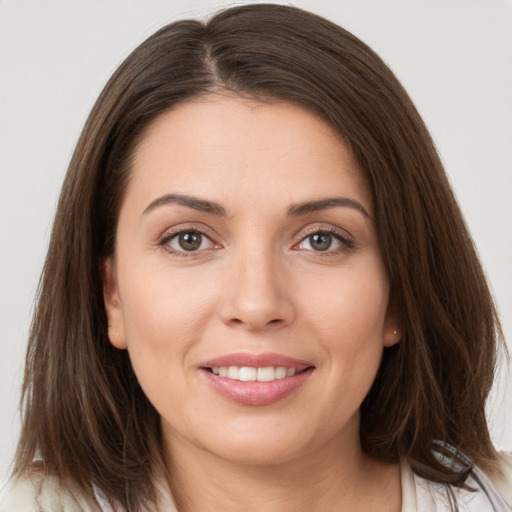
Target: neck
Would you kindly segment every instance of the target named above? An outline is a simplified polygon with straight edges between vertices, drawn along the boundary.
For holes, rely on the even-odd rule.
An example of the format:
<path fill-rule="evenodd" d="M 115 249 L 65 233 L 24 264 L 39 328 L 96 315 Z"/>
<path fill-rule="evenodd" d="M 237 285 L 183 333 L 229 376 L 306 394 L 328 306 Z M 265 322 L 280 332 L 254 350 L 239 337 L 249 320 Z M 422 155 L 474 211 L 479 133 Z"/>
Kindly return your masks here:
<path fill-rule="evenodd" d="M 312 510 L 388 511 L 398 512 L 401 506 L 400 474 L 398 466 L 387 465 L 368 458 L 362 451 L 358 442 L 343 446 L 338 443 L 330 444 L 289 460 L 254 464 L 235 462 L 221 458 L 209 452 L 180 440 L 180 442 L 168 442 L 167 453 L 173 453 L 169 466 L 172 477 L 171 488 L 181 512 L 213 512 L 221 509 L 226 512 L 244 510 L 250 512 L 284 512 L 300 510 Z"/>

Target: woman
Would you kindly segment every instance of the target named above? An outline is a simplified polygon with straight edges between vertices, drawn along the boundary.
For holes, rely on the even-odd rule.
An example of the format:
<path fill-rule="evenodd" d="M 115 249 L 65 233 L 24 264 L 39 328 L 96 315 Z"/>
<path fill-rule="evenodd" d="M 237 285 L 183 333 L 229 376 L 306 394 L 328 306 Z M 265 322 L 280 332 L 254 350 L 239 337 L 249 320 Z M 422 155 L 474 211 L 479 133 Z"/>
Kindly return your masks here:
<path fill-rule="evenodd" d="M 25 379 L 23 427 L 15 463 L 15 475 L 0 510 L 177 510 L 181 511 L 234 510 L 508 510 L 512 502 L 512 461 L 492 447 L 484 411 L 502 331 L 475 251 L 426 128 L 403 89 L 383 62 L 357 38 L 324 19 L 288 6 L 254 5 L 223 10 L 206 23 L 183 21 L 166 26 L 137 48 L 112 76 L 93 109 L 79 141 L 62 190 L 30 338 Z"/>

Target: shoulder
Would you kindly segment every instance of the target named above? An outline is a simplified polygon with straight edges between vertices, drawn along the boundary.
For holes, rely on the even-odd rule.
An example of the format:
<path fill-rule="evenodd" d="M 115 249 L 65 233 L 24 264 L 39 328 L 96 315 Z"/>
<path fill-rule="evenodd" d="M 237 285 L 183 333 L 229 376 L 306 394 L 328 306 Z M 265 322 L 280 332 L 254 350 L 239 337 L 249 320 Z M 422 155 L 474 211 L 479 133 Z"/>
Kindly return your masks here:
<path fill-rule="evenodd" d="M 503 497 L 512 510 L 512 452 L 501 452 L 499 459 L 499 470 L 495 475 L 491 475 L 490 479 L 497 490 Z"/>
<path fill-rule="evenodd" d="M 403 503 L 402 510 L 408 512 L 448 512 L 455 508 L 467 512 L 512 512 L 512 453 L 500 453 L 498 470 L 491 474 L 486 474 L 479 467 L 474 467 L 466 482 L 467 487 L 461 488 L 439 483 L 433 482 L 414 474 L 408 464 L 402 464 L 402 493 Z"/>
<path fill-rule="evenodd" d="M 41 473 L 32 473 L 32 474 L 15 478 L 8 482 L 0 496 L 0 512 L 102 512 L 94 498 L 86 496 L 75 486 L 71 484 L 62 484 L 57 477 L 45 475 Z"/>

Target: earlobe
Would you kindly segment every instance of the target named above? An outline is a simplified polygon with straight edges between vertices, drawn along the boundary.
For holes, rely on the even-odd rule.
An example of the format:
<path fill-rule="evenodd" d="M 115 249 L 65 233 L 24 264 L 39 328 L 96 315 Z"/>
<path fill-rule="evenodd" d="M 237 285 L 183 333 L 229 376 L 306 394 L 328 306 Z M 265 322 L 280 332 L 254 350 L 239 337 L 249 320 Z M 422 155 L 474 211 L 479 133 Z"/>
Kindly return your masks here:
<path fill-rule="evenodd" d="M 127 347 L 124 326 L 124 322 L 121 303 L 119 295 L 115 270 L 115 263 L 112 256 L 102 261 L 101 268 L 101 273 L 103 285 L 103 295 L 108 324 L 108 336 L 111 344 L 117 348 L 122 349 L 126 349 Z"/>
<path fill-rule="evenodd" d="M 398 314 L 394 305 L 389 305 L 384 325 L 383 342 L 384 347 L 390 347 L 398 343 L 402 340 L 404 332 L 403 326 Z"/>
<path fill-rule="evenodd" d="M 385 330 L 383 343 L 385 347 L 389 347 L 394 345 L 400 342 L 402 338 L 402 329 L 396 325 L 390 327 Z"/>

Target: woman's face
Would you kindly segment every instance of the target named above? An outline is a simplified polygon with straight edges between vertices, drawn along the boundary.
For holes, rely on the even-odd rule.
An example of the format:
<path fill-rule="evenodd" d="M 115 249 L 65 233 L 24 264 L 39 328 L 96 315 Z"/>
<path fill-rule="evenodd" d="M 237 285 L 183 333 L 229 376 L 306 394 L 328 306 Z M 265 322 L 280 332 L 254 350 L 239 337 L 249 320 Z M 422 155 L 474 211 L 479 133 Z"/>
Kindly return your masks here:
<path fill-rule="evenodd" d="M 285 103 L 265 104 L 229 97 L 211 96 L 179 105 L 153 122 L 136 150 L 131 177 L 120 212 L 115 256 L 104 265 L 105 294 L 111 342 L 118 348 L 127 349 L 140 385 L 162 418 L 163 434 L 170 449 L 199 449 L 229 460 L 250 463 L 285 461 L 322 448 L 358 445 L 359 408 L 375 377 L 384 347 L 398 341 L 396 320 L 388 313 L 388 281 L 377 242 L 371 195 L 350 149 L 326 123 L 307 111 Z"/>

